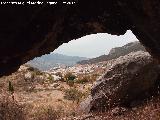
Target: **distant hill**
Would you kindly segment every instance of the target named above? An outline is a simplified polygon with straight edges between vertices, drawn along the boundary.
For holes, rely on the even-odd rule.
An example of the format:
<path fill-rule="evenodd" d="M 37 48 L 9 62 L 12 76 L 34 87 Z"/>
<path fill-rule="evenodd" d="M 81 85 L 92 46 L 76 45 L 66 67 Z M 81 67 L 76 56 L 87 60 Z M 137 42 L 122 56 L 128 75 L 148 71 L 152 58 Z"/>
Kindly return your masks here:
<path fill-rule="evenodd" d="M 137 42 L 132 42 L 125 45 L 121 47 L 112 48 L 109 53 L 108 55 L 104 55 L 94 58 L 87 60 L 83 60 L 77 63 L 80 64 L 91 64 L 95 63 L 109 60 L 119 58 L 117 57 L 123 56 L 130 53 L 131 52 L 135 52 L 140 50 L 145 51 L 146 51 L 144 47 L 139 43 L 141 42 L 135 41 Z"/>
<path fill-rule="evenodd" d="M 79 61 L 86 60 L 89 58 L 74 56 L 69 56 L 56 53 L 50 53 L 52 54 L 44 55 L 41 57 L 36 58 L 26 63 L 27 64 L 33 67 L 37 68 L 41 70 L 49 70 L 51 68 L 56 67 L 60 65 L 72 66 L 76 64 Z"/>

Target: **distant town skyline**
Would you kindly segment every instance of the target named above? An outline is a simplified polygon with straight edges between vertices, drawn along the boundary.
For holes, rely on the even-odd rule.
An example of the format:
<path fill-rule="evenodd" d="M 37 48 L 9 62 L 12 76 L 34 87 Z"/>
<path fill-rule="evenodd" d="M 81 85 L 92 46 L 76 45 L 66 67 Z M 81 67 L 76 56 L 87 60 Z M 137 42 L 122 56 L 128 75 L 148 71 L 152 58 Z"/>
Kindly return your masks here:
<path fill-rule="evenodd" d="M 71 56 L 77 56 L 91 58 L 97 57 L 101 55 L 108 54 L 111 49 L 115 47 L 119 47 L 131 42 L 138 41 L 138 39 L 136 37 L 132 32 L 133 31 L 128 30 L 124 35 L 116 36 L 117 35 L 112 35 L 105 33 L 101 33 L 89 35 L 83 37 L 75 40 L 71 40 L 70 42 L 66 43 L 63 44 L 56 49 L 53 53 L 57 53 L 66 55 Z"/>

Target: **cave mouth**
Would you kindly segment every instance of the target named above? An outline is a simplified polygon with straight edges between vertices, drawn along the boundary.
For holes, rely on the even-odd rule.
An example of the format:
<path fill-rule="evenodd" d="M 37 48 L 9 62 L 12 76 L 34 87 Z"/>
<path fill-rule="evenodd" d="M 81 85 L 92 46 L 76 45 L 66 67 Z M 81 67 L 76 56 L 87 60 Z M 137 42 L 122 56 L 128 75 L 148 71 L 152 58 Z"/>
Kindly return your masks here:
<path fill-rule="evenodd" d="M 19 103 L 24 104 L 29 108 L 26 109 L 30 110 L 34 108 L 35 116 L 31 113 L 27 114 L 28 116 L 37 117 L 48 117 L 48 112 L 46 115 L 45 111 L 50 112 L 49 117 L 53 117 L 50 114 L 55 113 L 60 116 L 53 116 L 54 118 L 58 117 L 62 117 L 69 113 L 74 115 L 75 117 L 77 108 L 80 108 L 81 102 L 85 101 L 88 96 L 94 92 L 92 85 L 97 82 L 99 78 L 103 76 L 106 72 L 106 68 L 113 62 L 107 62 L 117 58 L 127 55 L 132 52 L 141 51 L 146 51 L 145 49 L 130 30 L 123 35 L 119 36 L 114 35 L 110 35 L 106 33 L 101 33 L 89 35 L 80 38 L 63 44 L 58 48 L 54 51 L 49 54 L 44 55 L 38 58 L 35 58 L 24 65 L 21 65 L 17 72 L 13 73 L 12 75 L 0 78 L 0 87 L 5 90 L 9 92 L 9 97 L 18 103 L 16 105 L 19 107 Z M 129 64 L 132 65 L 127 68 L 132 70 L 132 72 L 137 71 L 134 68 L 134 64 Z M 129 107 L 130 103 L 123 104 L 123 107 Z M 91 113 L 99 109 L 96 108 L 91 108 Z M 73 64 L 66 65 L 64 62 L 65 61 Z M 36 114 L 40 111 L 37 110 L 43 110 L 39 112 L 42 115 Z M 72 63 L 75 58 L 77 62 Z M 58 66 L 52 66 L 52 64 L 56 64 Z M 118 68 L 123 68 L 123 64 Z M 0 101 L 0 105 L 2 103 L 5 101 Z M 103 110 L 100 111 L 102 114 Z M 106 109 L 105 104 L 104 107 Z M 23 113 L 19 115 L 23 115 Z"/>

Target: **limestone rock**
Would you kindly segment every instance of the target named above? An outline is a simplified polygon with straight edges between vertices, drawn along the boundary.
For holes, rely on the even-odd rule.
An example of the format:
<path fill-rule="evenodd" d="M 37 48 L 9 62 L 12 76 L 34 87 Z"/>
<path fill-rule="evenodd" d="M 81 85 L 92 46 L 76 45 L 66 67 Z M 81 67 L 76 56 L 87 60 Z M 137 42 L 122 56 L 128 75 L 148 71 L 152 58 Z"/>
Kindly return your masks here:
<path fill-rule="evenodd" d="M 61 80 L 59 79 L 63 79 L 62 78 L 56 75 L 51 75 L 54 79 L 56 81 Z"/>
<path fill-rule="evenodd" d="M 24 65 L 23 66 L 22 64 L 18 70 L 20 72 L 29 70 L 28 69 L 28 67 Z"/>
<path fill-rule="evenodd" d="M 91 108 L 91 104 L 90 103 L 92 100 L 92 96 L 90 95 L 84 100 L 86 101 L 81 102 L 79 108 L 78 106 L 77 112 L 81 114 L 84 113 L 89 113 Z"/>
<path fill-rule="evenodd" d="M 91 97 L 89 101 L 88 100 L 82 103 L 81 105 L 85 103 L 86 108 L 90 108 L 90 111 L 95 110 L 106 110 L 111 107 L 119 105 L 119 104 L 128 103 L 140 96 L 154 86 L 159 74 L 159 68 L 158 63 L 154 61 L 150 55 L 146 52 L 139 51 L 137 52 L 133 52 L 127 55 L 117 58 L 113 63 L 111 67 L 107 69 L 106 73 L 98 80 L 96 82 L 92 88 L 91 91 Z"/>
<path fill-rule="evenodd" d="M 34 76 L 33 75 L 31 72 L 27 72 L 24 76 L 24 77 L 26 80 L 33 79 Z"/>

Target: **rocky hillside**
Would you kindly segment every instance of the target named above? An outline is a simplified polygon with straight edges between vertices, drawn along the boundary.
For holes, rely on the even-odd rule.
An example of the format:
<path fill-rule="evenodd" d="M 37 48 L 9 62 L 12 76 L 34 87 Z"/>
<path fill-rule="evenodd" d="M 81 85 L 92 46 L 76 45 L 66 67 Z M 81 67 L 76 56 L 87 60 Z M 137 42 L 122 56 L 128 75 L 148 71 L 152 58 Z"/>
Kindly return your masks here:
<path fill-rule="evenodd" d="M 37 68 L 41 70 L 48 70 L 54 67 L 56 67 L 60 65 L 71 66 L 75 65 L 78 61 L 85 60 L 87 60 L 87 58 L 83 57 L 73 56 L 69 56 L 56 53 L 50 53 L 52 54 L 44 55 L 41 57 L 36 58 L 26 63 L 33 67 Z"/>
<path fill-rule="evenodd" d="M 109 53 L 108 55 L 103 55 L 92 59 L 86 60 L 84 60 L 77 63 L 80 64 L 91 64 L 95 63 L 109 60 L 118 58 L 118 57 L 126 55 L 130 53 L 131 52 L 135 52 L 140 50 L 145 51 L 146 51 L 144 47 L 139 43 L 141 42 L 135 41 L 137 42 L 132 42 L 125 45 L 121 47 L 112 48 Z"/>

